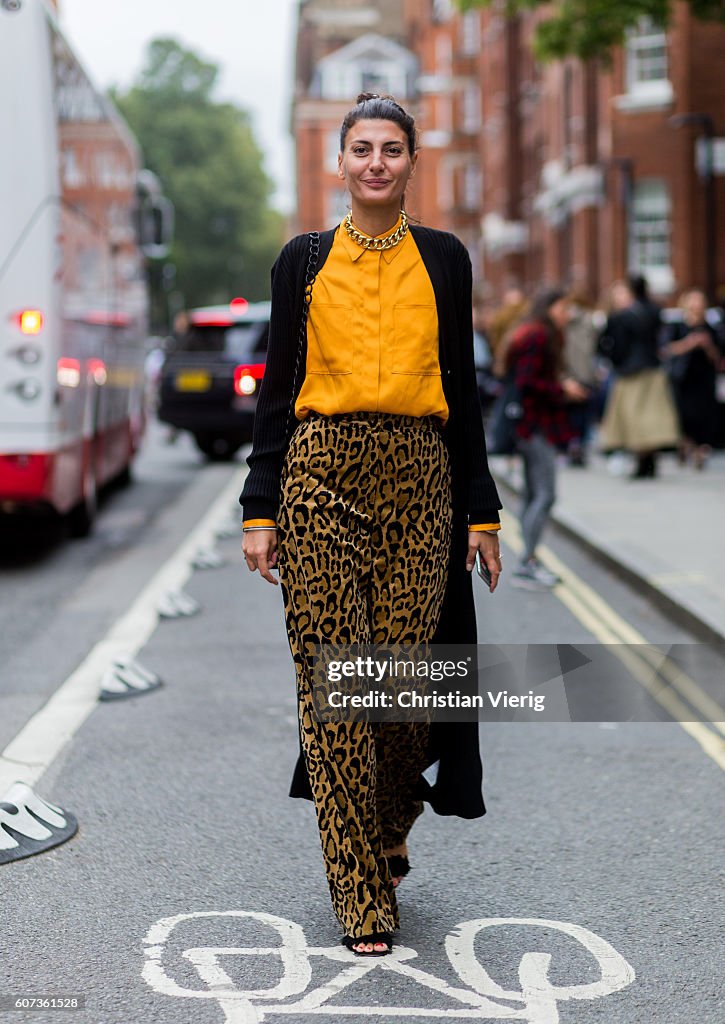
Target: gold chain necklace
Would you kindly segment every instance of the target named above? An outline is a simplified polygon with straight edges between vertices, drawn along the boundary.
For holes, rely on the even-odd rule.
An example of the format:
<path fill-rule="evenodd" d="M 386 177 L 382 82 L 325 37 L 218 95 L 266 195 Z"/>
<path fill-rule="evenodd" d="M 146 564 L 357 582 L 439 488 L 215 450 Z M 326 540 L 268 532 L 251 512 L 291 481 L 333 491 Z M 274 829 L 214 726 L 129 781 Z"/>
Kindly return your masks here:
<path fill-rule="evenodd" d="M 408 231 L 408 217 L 403 209 L 401 215 L 401 223 L 392 234 L 382 237 L 375 237 L 363 234 L 352 224 L 352 211 L 348 212 L 344 222 L 346 230 L 351 239 L 363 248 L 376 251 L 386 250 L 397 246 L 403 239 Z"/>

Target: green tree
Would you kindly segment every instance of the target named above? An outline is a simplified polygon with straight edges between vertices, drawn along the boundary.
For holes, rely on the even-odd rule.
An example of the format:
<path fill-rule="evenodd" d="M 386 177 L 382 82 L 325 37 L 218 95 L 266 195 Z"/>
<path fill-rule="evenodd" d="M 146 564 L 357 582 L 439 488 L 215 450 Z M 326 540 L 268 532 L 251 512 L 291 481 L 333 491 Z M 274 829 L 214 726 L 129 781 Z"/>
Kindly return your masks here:
<path fill-rule="evenodd" d="M 676 0 L 554 0 L 506 0 L 506 9 L 510 15 L 540 7 L 547 7 L 547 15 L 537 28 L 535 47 L 536 55 L 544 60 L 559 59 L 571 55 L 586 59 L 594 57 L 608 57 L 612 49 L 623 42 L 627 30 L 635 26 L 642 17 L 650 17 L 656 24 L 667 25 L 671 20 Z M 701 20 L 725 21 L 725 0 L 687 0 L 694 15 Z M 460 10 L 491 6 L 493 0 L 456 0 Z"/>
<path fill-rule="evenodd" d="M 269 206 L 272 184 L 263 168 L 262 155 L 254 138 L 248 113 L 233 104 L 216 102 L 213 97 L 219 73 L 217 65 L 206 62 L 171 38 L 160 38 L 150 42 L 144 67 L 136 83 L 126 93 L 113 92 L 112 97 L 139 141 L 146 165 L 158 175 L 175 209 L 175 238 L 170 259 L 177 269 L 176 286 L 188 306 L 226 301 L 237 294 L 255 301 L 269 296 L 269 269 L 281 241 L 282 217 Z"/>

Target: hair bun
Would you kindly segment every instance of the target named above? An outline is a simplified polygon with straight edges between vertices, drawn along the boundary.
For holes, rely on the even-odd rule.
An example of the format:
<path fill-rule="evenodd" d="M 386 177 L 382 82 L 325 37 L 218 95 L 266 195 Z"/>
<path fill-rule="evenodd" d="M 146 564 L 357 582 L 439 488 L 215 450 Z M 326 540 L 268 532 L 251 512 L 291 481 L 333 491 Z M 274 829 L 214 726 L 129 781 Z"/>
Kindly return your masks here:
<path fill-rule="evenodd" d="M 356 101 L 356 104 L 361 104 L 369 100 L 383 98 L 378 94 L 365 92 L 359 94 Z"/>

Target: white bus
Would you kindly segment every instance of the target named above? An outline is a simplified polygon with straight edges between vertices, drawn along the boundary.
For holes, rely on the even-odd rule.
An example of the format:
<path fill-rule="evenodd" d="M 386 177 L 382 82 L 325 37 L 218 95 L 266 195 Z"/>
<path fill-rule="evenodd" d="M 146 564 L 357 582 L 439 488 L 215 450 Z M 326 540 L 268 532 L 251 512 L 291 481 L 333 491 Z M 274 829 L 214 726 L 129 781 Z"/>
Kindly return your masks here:
<path fill-rule="evenodd" d="M 144 428 L 143 375 L 148 307 L 144 254 L 162 255 L 165 241 L 161 230 L 142 247 L 140 226 L 166 220 L 167 207 L 154 194 L 158 184 L 149 172 L 140 170 L 140 155 L 134 137 L 108 100 L 94 88 L 60 31 L 53 6 L 41 0 L 0 0 L 0 396 L 0 514 L 39 507 L 68 515 L 73 532 L 82 535 L 91 528 L 99 488 L 113 479 L 127 476 Z"/>

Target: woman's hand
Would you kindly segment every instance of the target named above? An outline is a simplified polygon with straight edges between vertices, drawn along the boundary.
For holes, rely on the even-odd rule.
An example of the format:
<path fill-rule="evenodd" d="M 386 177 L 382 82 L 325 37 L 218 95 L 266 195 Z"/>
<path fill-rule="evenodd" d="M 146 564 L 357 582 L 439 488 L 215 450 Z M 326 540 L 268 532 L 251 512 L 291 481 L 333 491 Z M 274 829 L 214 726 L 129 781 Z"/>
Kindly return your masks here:
<path fill-rule="evenodd" d="M 473 570 L 477 552 L 479 552 L 482 560 L 492 575 L 489 587 L 490 594 L 494 592 L 498 584 L 499 577 L 502 571 L 502 567 L 498 535 L 483 531 L 468 531 L 468 554 L 466 560 L 466 568 L 469 572 Z"/>
<path fill-rule="evenodd" d="M 562 388 L 567 399 L 573 402 L 582 402 L 587 400 L 590 395 L 589 389 L 586 388 L 573 378 L 565 378 L 562 382 Z"/>
<path fill-rule="evenodd" d="M 244 533 L 242 548 L 246 563 L 251 572 L 258 570 L 262 578 L 277 586 L 279 581 L 272 576 L 270 570 L 277 565 L 277 533 L 274 528 L 269 529 L 254 529 Z"/>

